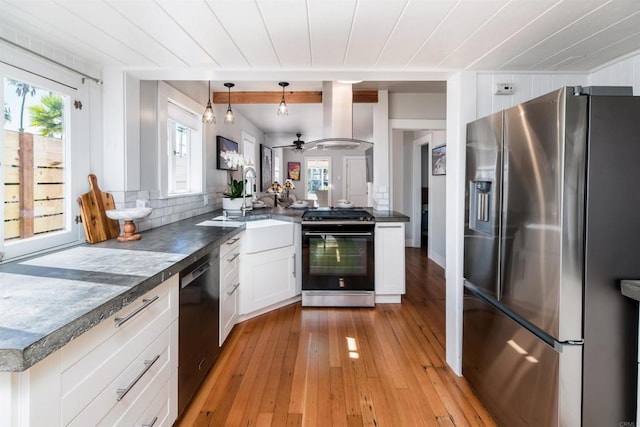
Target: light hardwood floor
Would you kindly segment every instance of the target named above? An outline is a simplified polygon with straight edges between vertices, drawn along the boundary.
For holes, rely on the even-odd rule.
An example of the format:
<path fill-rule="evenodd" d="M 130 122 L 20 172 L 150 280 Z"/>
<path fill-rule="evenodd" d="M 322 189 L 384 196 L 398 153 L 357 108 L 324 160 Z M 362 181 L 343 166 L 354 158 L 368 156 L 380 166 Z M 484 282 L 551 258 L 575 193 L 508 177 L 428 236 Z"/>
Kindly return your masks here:
<path fill-rule="evenodd" d="M 401 304 L 379 304 L 374 308 L 301 308 L 299 302 L 237 325 L 228 339 L 220 356 L 197 395 L 177 425 L 186 426 L 425 426 L 436 425 L 459 426 L 495 426 L 495 421 L 474 395 L 464 378 L 457 377 L 445 363 L 445 331 L 444 272 L 438 265 L 428 260 L 420 249 L 406 248 L 406 273 L 407 293 Z"/>

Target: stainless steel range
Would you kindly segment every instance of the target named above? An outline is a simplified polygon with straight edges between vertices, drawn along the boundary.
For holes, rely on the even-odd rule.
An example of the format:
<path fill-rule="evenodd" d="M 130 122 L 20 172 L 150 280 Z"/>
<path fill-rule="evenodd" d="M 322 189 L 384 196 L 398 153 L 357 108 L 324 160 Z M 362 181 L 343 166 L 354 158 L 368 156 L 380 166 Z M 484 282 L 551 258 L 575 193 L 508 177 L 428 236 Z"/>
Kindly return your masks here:
<path fill-rule="evenodd" d="M 302 284 L 302 306 L 313 306 L 371 307 L 375 305 L 374 284 L 374 216 L 363 208 L 342 209 L 338 208 L 318 208 L 307 210 L 302 217 L 302 265 L 303 269 Z"/>

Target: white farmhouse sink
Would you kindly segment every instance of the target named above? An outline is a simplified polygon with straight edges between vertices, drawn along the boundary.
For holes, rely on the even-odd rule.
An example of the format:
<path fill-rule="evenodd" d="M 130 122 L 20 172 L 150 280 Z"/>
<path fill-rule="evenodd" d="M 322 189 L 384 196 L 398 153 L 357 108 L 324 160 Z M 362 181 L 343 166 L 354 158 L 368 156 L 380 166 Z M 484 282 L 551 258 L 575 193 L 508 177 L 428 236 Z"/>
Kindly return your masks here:
<path fill-rule="evenodd" d="M 246 221 L 246 229 L 242 241 L 243 253 L 255 253 L 288 246 L 293 245 L 294 237 L 294 223 L 290 222 L 271 219 Z"/>

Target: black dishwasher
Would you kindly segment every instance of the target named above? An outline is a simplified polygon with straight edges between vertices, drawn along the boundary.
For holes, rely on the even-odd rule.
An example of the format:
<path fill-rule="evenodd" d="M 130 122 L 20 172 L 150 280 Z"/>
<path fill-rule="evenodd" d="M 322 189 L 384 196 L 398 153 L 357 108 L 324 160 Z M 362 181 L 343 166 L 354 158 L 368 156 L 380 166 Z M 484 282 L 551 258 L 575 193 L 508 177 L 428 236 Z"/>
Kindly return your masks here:
<path fill-rule="evenodd" d="M 180 272 L 179 312 L 179 343 L 178 366 L 178 416 L 182 413 L 195 394 L 211 367 L 219 352 L 219 249 L 217 248 Z"/>

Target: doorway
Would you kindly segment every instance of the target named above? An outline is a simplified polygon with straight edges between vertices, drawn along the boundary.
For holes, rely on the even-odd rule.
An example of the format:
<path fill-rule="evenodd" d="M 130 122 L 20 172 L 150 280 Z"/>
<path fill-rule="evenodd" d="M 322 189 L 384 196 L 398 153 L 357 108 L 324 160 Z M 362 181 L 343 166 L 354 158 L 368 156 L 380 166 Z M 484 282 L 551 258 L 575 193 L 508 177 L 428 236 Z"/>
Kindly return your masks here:
<path fill-rule="evenodd" d="M 390 152 L 391 170 L 390 176 L 391 202 L 393 209 L 410 217 L 410 222 L 406 228 L 406 246 L 420 248 L 422 239 L 422 157 L 422 146 L 428 143 L 430 148 L 446 144 L 445 134 L 446 120 L 419 120 L 391 119 L 389 123 L 391 148 Z M 430 169 L 427 173 L 429 182 L 427 194 L 428 203 L 427 236 L 427 256 L 441 266 L 445 266 L 446 252 L 445 227 L 446 223 L 445 204 L 446 199 L 445 176 L 431 176 Z M 428 158 L 426 165 L 430 164 L 431 149 L 427 149 Z"/>
<path fill-rule="evenodd" d="M 344 182 L 343 194 L 345 199 L 351 202 L 356 206 L 367 206 L 368 196 L 366 173 L 366 163 L 365 156 L 344 156 L 344 167 L 343 176 L 345 177 Z"/>
<path fill-rule="evenodd" d="M 305 159 L 305 198 L 309 200 L 318 200 L 316 192 L 319 190 L 323 190 L 328 192 L 327 203 L 331 206 L 331 188 L 330 184 L 331 180 L 331 158 L 326 158 L 314 157 Z"/>

